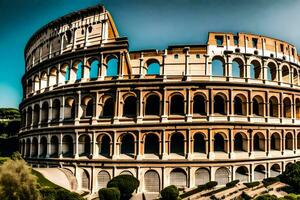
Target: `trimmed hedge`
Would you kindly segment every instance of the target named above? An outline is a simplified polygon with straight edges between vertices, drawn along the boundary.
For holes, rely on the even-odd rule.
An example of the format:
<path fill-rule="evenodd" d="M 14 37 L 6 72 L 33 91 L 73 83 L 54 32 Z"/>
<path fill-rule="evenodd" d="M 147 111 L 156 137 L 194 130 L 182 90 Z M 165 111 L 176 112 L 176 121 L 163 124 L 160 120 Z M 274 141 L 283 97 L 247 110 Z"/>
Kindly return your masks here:
<path fill-rule="evenodd" d="M 193 195 L 202 191 L 207 190 L 214 188 L 217 184 L 217 182 L 215 181 L 209 181 L 211 182 L 207 182 L 207 183 L 202 185 L 198 185 L 196 189 L 191 190 L 185 193 L 180 195 L 181 198 L 185 198 L 189 196 Z"/>
<path fill-rule="evenodd" d="M 115 177 L 107 183 L 107 188 L 118 188 L 121 194 L 121 199 L 125 199 L 123 200 L 130 199 L 132 195 L 132 194 L 139 186 L 139 180 L 134 177 L 130 175 L 120 175 Z"/>
<path fill-rule="evenodd" d="M 218 185 L 219 184 L 215 181 L 209 181 L 211 182 L 207 182 L 205 185 L 206 190 L 207 189 L 211 189 Z"/>
<path fill-rule="evenodd" d="M 84 200 L 79 194 L 71 192 L 65 189 L 46 188 L 42 188 L 40 191 L 41 194 L 43 198 L 43 200 Z"/>
<path fill-rule="evenodd" d="M 271 178 L 267 178 L 263 179 L 262 183 L 263 183 L 265 187 L 271 185 L 272 184 L 280 181 L 280 178 L 276 177 L 269 177 Z"/>
<path fill-rule="evenodd" d="M 110 187 L 112 188 L 104 188 L 100 189 L 98 193 L 99 195 L 100 200 L 120 200 L 120 196 L 121 196 L 120 192 L 118 188 Z"/>
<path fill-rule="evenodd" d="M 271 195 L 267 194 L 266 195 L 262 195 L 255 198 L 255 200 L 277 200 L 278 199 L 275 195 Z"/>
<path fill-rule="evenodd" d="M 179 195 L 179 191 L 177 187 L 173 185 L 169 185 L 171 186 L 168 186 L 162 190 L 161 190 L 160 194 L 161 196 L 161 200 L 178 200 L 180 199 Z"/>
<path fill-rule="evenodd" d="M 241 181 L 237 180 L 233 180 L 233 181 L 226 183 L 226 187 L 228 188 L 232 188 L 233 187 L 238 183 Z"/>
<path fill-rule="evenodd" d="M 252 188 L 257 186 L 261 183 L 258 181 L 254 181 L 256 182 L 245 183 L 243 184 L 249 188 Z"/>

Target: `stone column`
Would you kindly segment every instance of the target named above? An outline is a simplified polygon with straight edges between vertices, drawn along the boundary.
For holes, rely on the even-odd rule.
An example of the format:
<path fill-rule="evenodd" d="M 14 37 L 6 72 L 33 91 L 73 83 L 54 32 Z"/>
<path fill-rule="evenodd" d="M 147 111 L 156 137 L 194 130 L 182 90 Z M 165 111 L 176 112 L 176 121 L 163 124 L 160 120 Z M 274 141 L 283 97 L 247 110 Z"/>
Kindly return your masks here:
<path fill-rule="evenodd" d="M 137 104 L 137 108 L 138 114 L 137 119 L 137 123 L 142 123 L 143 121 L 143 93 L 142 89 L 139 90 L 139 94 L 138 96 L 139 98 Z"/>
<path fill-rule="evenodd" d="M 161 145 L 162 152 L 161 153 L 161 159 L 163 160 L 167 160 L 168 158 L 168 153 L 165 151 L 167 150 L 166 147 L 166 141 L 165 130 L 164 128 L 161 132 L 161 136 L 162 140 Z"/>
<path fill-rule="evenodd" d="M 167 101 L 166 103 L 167 99 L 167 89 L 165 88 L 163 88 L 162 107 L 162 111 L 161 122 L 166 122 L 168 119 L 168 113 L 167 115 L 168 111 L 167 113 L 168 110 L 167 105 Z"/>
<path fill-rule="evenodd" d="M 191 106 L 191 97 L 190 90 L 188 87 L 186 90 L 186 115 L 185 117 L 187 122 L 188 122 L 192 121 Z"/>
<path fill-rule="evenodd" d="M 209 148 L 207 149 L 209 149 L 208 154 L 208 158 L 209 160 L 213 160 L 215 159 L 214 146 L 213 148 L 214 140 L 213 133 L 211 129 L 209 127 L 208 132 Z"/>
<path fill-rule="evenodd" d="M 74 158 L 77 159 L 79 158 L 79 154 L 78 150 L 79 152 L 78 145 L 79 145 L 78 142 L 78 133 L 76 130 L 75 135 L 75 144 L 74 142 L 75 146 L 74 149 L 75 151 Z"/>

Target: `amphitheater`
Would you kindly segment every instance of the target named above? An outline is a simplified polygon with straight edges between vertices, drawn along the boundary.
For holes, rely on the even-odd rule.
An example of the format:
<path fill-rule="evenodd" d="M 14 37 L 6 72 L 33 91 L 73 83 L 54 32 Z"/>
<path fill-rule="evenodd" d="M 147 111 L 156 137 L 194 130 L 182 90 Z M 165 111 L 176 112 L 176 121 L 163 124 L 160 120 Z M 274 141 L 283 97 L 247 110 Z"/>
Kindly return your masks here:
<path fill-rule="evenodd" d="M 126 37 L 120 37 L 110 14 L 101 4 L 69 14 L 49 23 L 36 32 L 30 39 L 25 48 L 26 71 L 22 79 L 23 88 L 23 100 L 19 107 L 22 113 L 22 127 L 19 134 L 20 144 L 20 152 L 30 165 L 39 169 L 59 171 L 66 176 L 70 190 L 95 193 L 101 188 L 105 187 L 108 181 L 119 174 L 130 174 L 139 179 L 141 183 L 136 193 L 151 193 L 156 194 L 164 187 L 173 184 L 181 188 L 192 188 L 211 180 L 216 181 L 221 185 L 236 179 L 245 182 L 249 182 L 278 175 L 291 163 L 300 160 L 300 87 L 299 80 L 300 60 L 294 45 L 269 37 L 247 33 L 237 33 L 209 32 L 206 45 L 174 45 L 162 50 L 129 51 L 129 45 Z M 60 177 L 54 171 L 49 175 Z"/>

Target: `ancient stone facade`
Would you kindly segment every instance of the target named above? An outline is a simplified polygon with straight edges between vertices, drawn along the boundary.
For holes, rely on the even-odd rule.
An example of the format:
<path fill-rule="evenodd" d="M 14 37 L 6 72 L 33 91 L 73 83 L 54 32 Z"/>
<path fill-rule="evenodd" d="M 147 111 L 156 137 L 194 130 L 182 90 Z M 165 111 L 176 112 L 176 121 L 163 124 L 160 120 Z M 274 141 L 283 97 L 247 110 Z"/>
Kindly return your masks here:
<path fill-rule="evenodd" d="M 213 179 L 222 185 L 229 181 L 237 179 L 248 182 L 278 175 L 289 164 L 300 159 L 300 109 L 299 58 L 295 47 L 287 42 L 263 36 L 243 33 L 209 33 L 207 45 L 186 45 L 170 46 L 164 50 L 153 50 L 129 52 L 127 38 L 120 37 L 109 13 L 103 6 L 96 6 L 67 15 L 48 24 L 32 36 L 25 48 L 26 71 L 22 80 L 24 91 L 24 98 L 20 106 L 22 114 L 22 127 L 19 134 L 21 154 L 34 167 L 60 167 L 70 178 L 73 189 L 96 192 L 101 188 L 113 177 L 120 174 L 130 174 L 138 178 L 141 183 L 137 192 L 156 193 L 164 187 L 173 184 L 182 187 L 193 187 Z"/>

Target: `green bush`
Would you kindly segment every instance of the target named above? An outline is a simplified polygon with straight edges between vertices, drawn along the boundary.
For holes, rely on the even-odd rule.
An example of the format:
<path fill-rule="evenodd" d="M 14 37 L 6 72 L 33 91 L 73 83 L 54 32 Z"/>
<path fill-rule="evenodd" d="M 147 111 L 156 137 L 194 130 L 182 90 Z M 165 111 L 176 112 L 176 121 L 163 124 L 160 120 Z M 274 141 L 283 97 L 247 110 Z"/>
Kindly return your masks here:
<path fill-rule="evenodd" d="M 286 183 L 290 185 L 298 192 L 300 192 L 300 162 L 296 162 L 296 163 L 291 164 L 287 166 L 285 171 L 283 172 L 282 176 L 280 176 L 281 181 Z"/>
<path fill-rule="evenodd" d="M 161 200 L 178 200 L 180 199 L 179 195 L 179 191 L 177 187 L 173 185 L 171 185 L 167 187 L 162 190 L 161 190 L 160 194 L 161 196 Z"/>
<path fill-rule="evenodd" d="M 268 186 L 281 180 L 277 177 L 271 177 L 269 178 L 263 179 L 262 184 L 263 182 L 264 186 Z"/>
<path fill-rule="evenodd" d="M 108 182 L 107 187 L 110 188 L 115 187 L 113 188 L 118 188 L 121 194 L 121 198 L 122 200 L 126 200 L 131 198 L 132 194 L 139 186 L 139 180 L 134 177 L 130 175 L 120 175 L 113 178 L 113 179 Z"/>
<path fill-rule="evenodd" d="M 255 200 L 277 200 L 278 199 L 275 195 L 271 195 L 267 194 L 266 195 L 262 195 L 255 198 Z"/>
<path fill-rule="evenodd" d="M 261 183 L 258 181 L 254 181 L 256 182 L 244 183 L 244 186 L 245 184 L 248 188 L 252 188 L 257 186 Z"/>
<path fill-rule="evenodd" d="M 113 188 L 114 187 L 110 188 L 104 188 L 100 189 L 98 193 L 99 195 L 100 200 L 120 200 L 120 192 L 118 188 Z"/>
<path fill-rule="evenodd" d="M 211 182 L 207 182 L 205 185 L 205 186 L 207 190 L 210 189 L 211 189 L 218 185 L 219 184 L 215 181 L 209 181 Z"/>
<path fill-rule="evenodd" d="M 52 188 L 44 188 L 40 189 L 40 192 L 42 196 L 43 200 L 56 200 L 56 189 Z"/>
<path fill-rule="evenodd" d="M 234 180 L 232 181 L 227 183 L 226 186 L 228 188 L 234 187 L 238 182 L 239 184 L 239 180 Z"/>
<path fill-rule="evenodd" d="M 71 192 L 65 189 L 46 188 L 42 188 L 40 191 L 40 192 L 42 196 L 43 200 L 83 200 L 83 199 L 79 194 Z"/>

